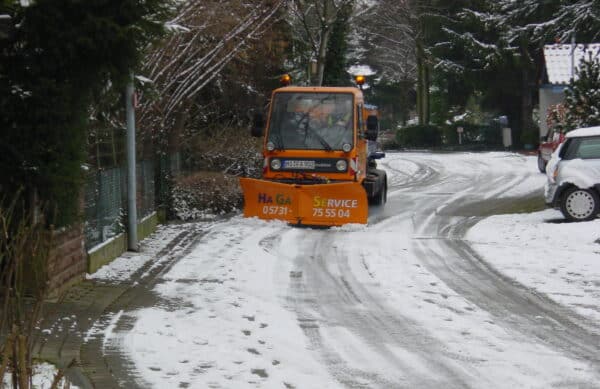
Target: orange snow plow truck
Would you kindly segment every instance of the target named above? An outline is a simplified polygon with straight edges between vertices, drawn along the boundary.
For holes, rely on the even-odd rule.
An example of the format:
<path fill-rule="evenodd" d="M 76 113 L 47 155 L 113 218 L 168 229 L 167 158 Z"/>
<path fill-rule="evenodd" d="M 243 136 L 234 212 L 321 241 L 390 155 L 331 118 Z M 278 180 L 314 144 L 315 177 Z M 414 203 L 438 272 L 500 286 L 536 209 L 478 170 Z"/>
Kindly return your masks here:
<path fill-rule="evenodd" d="M 284 86 L 273 91 L 266 123 L 261 114 L 255 115 L 252 135 L 258 137 L 264 136 L 263 149 L 264 164 L 261 179 L 241 178 L 240 182 L 244 196 L 244 216 L 269 220 L 276 219 L 299 225 L 320 226 L 338 226 L 350 223 L 367 223 L 369 204 L 382 205 L 387 198 L 387 180 L 385 171 L 377 169 L 376 160 L 385 155 L 375 150 L 378 131 L 378 119 L 372 106 L 365 106 L 362 90 L 355 87 L 304 87 Z M 290 77 L 283 76 L 282 83 Z M 356 82 L 361 85 L 359 76 Z"/>

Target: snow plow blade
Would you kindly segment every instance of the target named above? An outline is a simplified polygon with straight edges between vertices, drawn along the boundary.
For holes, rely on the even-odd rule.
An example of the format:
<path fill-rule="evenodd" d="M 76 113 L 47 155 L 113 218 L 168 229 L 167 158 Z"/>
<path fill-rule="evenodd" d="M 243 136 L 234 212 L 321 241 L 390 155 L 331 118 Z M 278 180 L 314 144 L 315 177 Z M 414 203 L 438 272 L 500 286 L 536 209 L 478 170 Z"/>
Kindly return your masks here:
<path fill-rule="evenodd" d="M 366 224 L 368 216 L 368 204 L 365 190 L 360 184 L 351 182 L 307 185 L 287 184 L 248 178 L 240 178 L 240 182 L 244 196 L 244 217 L 256 217 L 266 220 L 281 220 L 292 224 L 322 226 L 339 226 L 350 223 Z"/>

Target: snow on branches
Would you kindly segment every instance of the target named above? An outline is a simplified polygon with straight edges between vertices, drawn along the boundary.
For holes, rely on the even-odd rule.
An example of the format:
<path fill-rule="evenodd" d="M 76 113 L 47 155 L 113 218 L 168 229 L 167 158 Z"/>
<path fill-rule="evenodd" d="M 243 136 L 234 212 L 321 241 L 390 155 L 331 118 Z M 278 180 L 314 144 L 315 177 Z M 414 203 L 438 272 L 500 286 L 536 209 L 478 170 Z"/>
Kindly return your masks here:
<path fill-rule="evenodd" d="M 569 86 L 565 91 L 565 102 L 566 114 L 565 123 L 567 130 L 584 127 L 595 126 L 600 125 L 600 61 L 598 56 L 594 57 L 590 54 L 589 58 L 583 58 L 577 72 L 577 78 L 571 80 Z"/>
<path fill-rule="evenodd" d="M 367 48 L 364 54 L 365 60 L 374 68 L 378 70 L 378 75 L 380 79 L 393 82 L 415 78 L 416 71 L 415 48 L 417 39 L 419 39 L 418 18 L 417 10 L 406 1 L 390 0 L 379 0 L 364 12 L 361 16 L 358 24 L 360 40 L 364 42 L 362 46 Z"/>
<path fill-rule="evenodd" d="M 166 24 L 173 33 L 167 40 L 152 48 L 143 67 L 144 76 L 154 81 L 155 96 L 142 106 L 141 120 L 152 127 L 168 127 L 173 124 L 178 113 L 188 110 L 194 99 L 206 85 L 215 79 L 227 64 L 239 55 L 254 40 L 259 39 L 267 23 L 273 20 L 274 16 L 283 3 L 283 0 L 263 0 L 252 2 L 237 0 L 220 1 L 212 0 L 191 0 L 181 4 L 176 16 Z"/>
<path fill-rule="evenodd" d="M 288 2 L 288 11 L 291 16 L 290 21 L 290 26 L 295 37 L 307 44 L 311 53 L 312 59 L 316 61 L 317 67 L 317 73 L 315 83 L 322 86 L 324 74 L 327 50 L 336 19 L 342 14 L 347 7 L 352 8 L 354 4 L 354 0 L 292 0 Z"/>

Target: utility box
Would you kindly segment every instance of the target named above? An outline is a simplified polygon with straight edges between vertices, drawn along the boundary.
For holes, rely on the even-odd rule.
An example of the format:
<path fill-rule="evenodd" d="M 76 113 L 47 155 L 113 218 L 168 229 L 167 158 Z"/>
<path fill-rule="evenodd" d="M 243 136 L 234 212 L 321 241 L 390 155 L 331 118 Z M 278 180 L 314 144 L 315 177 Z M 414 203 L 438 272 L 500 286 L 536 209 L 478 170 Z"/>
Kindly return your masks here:
<path fill-rule="evenodd" d="M 502 129 L 502 134 L 503 146 L 506 148 L 508 148 L 512 146 L 512 135 L 511 128 L 505 127 L 503 128 Z"/>

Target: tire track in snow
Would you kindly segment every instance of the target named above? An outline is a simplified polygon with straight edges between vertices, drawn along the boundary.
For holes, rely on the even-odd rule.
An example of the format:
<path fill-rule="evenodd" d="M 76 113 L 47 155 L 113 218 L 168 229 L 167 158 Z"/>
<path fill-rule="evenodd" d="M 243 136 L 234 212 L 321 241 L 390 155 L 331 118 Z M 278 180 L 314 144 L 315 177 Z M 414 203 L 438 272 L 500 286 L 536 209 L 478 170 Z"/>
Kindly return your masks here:
<path fill-rule="evenodd" d="M 415 217 L 415 228 L 424 239 L 413 239 L 413 247 L 416 254 L 428 270 L 458 294 L 494 317 L 496 321 L 509 331 L 515 331 L 566 356 L 587 363 L 600 381 L 600 326 L 585 319 L 571 310 L 499 273 L 483 260 L 463 239 L 467 232 L 475 223 L 477 218 L 461 216 L 467 210 L 476 211 L 488 204 L 490 209 L 495 209 L 495 203 L 505 193 L 518 185 L 525 178 L 516 174 L 509 173 L 491 180 L 479 177 L 473 181 L 480 195 L 475 198 L 463 193 L 446 200 L 440 208 L 431 203 L 434 199 L 418 204 L 421 213 L 429 217 Z M 584 378 L 581 382 L 571 382 L 570 385 L 581 385 L 581 387 L 596 387 Z M 430 187 L 422 187 L 422 191 L 429 191 Z"/>
<path fill-rule="evenodd" d="M 443 217 L 431 222 L 437 223 L 435 228 L 439 231 L 449 231 L 434 243 L 440 248 L 433 251 L 425 241 L 415 241 L 416 249 L 427 268 L 456 292 L 476 305 L 490 313 L 500 322 L 514 331 L 522 333 L 568 355 L 577 359 L 588 361 L 600 377 L 600 326 L 596 323 L 592 323 L 571 310 L 509 278 L 500 273 L 482 259 L 468 243 L 462 239 L 467 232 L 475 223 L 476 219 L 469 219 L 454 225 Z M 440 250 L 446 255 L 440 255 Z"/>
<path fill-rule="evenodd" d="M 407 317 L 397 316 L 396 311 L 382 303 L 382 295 L 374 294 L 357 279 L 349 265 L 346 253 L 330 243 L 343 244 L 343 235 L 335 231 L 309 233 L 305 238 L 306 246 L 312 248 L 296 258 L 296 265 L 302 275 L 292 279 L 291 290 L 300 324 L 313 347 L 321 354 L 330 371 L 341 384 L 350 388 L 399 388 L 432 387 L 463 388 L 467 386 L 463 370 L 450 358 L 446 358 L 444 345 L 430 336 L 416 323 Z"/>

